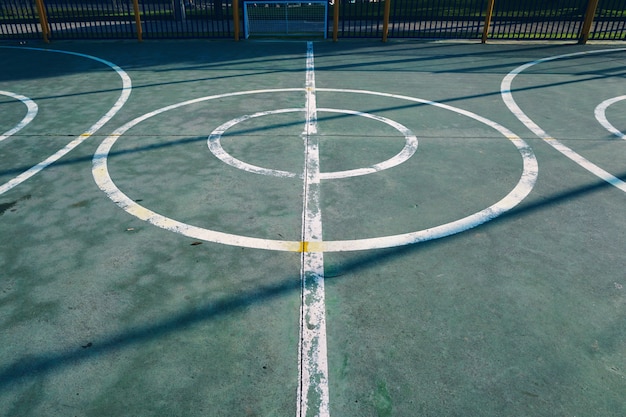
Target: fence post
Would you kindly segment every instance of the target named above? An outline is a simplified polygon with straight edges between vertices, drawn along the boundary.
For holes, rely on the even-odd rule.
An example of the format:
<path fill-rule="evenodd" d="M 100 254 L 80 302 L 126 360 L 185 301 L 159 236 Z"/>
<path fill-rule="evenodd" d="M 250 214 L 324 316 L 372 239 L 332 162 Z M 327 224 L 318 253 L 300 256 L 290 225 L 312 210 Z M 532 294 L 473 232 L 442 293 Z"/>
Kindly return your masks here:
<path fill-rule="evenodd" d="M 340 0 L 334 0 L 333 5 L 333 41 L 337 43 L 338 37 L 339 14 L 340 7 L 339 9 L 339 6 Z"/>
<path fill-rule="evenodd" d="M 42 31 L 42 36 L 45 43 L 50 43 L 49 38 L 50 30 L 44 3 L 43 4 L 43 0 L 36 0 L 36 6 L 38 11 L 40 24 Z"/>
<path fill-rule="evenodd" d="M 390 12 L 391 0 L 383 0 L 385 1 L 384 10 L 383 27 L 383 31 L 382 42 L 387 42 L 388 32 L 389 26 Z"/>
<path fill-rule="evenodd" d="M 139 9 L 138 0 L 133 0 L 133 6 L 135 21 L 137 33 L 138 40 L 139 42 L 143 41 L 142 34 L 142 27 Z"/>
<path fill-rule="evenodd" d="M 489 30 L 491 23 L 493 12 L 495 1 L 496 0 L 489 0 L 488 3 L 485 19 L 484 24 L 483 32 L 482 36 L 481 43 L 485 44 L 488 38 L 489 34 Z"/>
<path fill-rule="evenodd" d="M 185 6 L 183 2 L 183 0 L 173 0 L 172 3 L 175 20 L 178 22 L 181 22 L 186 20 L 186 15 Z"/>
<path fill-rule="evenodd" d="M 599 0 L 589 0 L 587 7 L 581 32 L 578 43 L 581 44 L 585 44 L 588 40 L 591 28 L 596 12 Z"/>
<path fill-rule="evenodd" d="M 240 36 L 239 35 L 240 28 L 239 26 L 240 22 L 239 13 L 239 0 L 232 0 L 233 16 L 234 38 L 235 41 L 239 41 Z"/>

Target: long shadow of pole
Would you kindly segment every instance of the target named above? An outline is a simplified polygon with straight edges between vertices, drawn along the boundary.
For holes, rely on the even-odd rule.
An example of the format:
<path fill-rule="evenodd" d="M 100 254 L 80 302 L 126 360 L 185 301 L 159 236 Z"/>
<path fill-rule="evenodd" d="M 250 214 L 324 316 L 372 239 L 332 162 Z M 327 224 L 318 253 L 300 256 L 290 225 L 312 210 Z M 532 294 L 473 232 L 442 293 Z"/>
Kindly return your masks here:
<path fill-rule="evenodd" d="M 68 352 L 58 353 L 54 352 L 25 358 L 0 369 L 0 390 L 25 379 L 34 378 L 61 368 L 91 359 L 98 356 L 150 341 L 172 333 L 184 330 L 194 325 L 265 302 L 295 291 L 300 291 L 301 283 L 298 276 L 289 276 L 276 285 L 263 286 L 236 296 L 226 297 L 220 301 L 209 304 L 190 312 L 182 312 L 171 318 L 155 324 L 150 324 L 111 336 L 106 340 L 92 342 L 88 349 L 83 348 Z M 522 205 L 479 227 L 489 227 L 545 209 L 556 204 L 612 188 L 609 184 L 603 181 L 599 181 L 564 191 L 540 202 Z M 349 272 L 354 273 L 392 260 L 405 255 L 413 255 L 424 248 L 442 244 L 459 235 L 455 235 L 442 239 L 378 251 L 374 255 L 366 253 L 343 265 L 340 276 L 327 277 L 327 280 L 335 280 Z M 626 177 L 626 171 L 619 176 Z"/>

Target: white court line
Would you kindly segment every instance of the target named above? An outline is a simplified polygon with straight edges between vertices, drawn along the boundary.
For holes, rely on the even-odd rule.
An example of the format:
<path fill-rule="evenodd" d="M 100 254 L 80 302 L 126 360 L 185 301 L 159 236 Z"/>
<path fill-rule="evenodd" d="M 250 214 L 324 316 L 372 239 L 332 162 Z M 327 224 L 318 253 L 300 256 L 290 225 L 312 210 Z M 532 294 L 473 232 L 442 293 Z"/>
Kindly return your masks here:
<path fill-rule="evenodd" d="M 620 96 L 605 100 L 596 107 L 594 114 L 599 123 L 606 129 L 614 135 L 621 139 L 626 140 L 626 135 L 618 129 L 613 126 L 608 120 L 606 116 L 606 109 L 611 105 L 615 103 L 626 99 L 626 95 L 622 95 L 624 96 Z"/>
<path fill-rule="evenodd" d="M 250 119 L 275 114 L 306 111 L 306 109 L 292 108 L 260 112 L 250 115 L 245 115 L 231 120 L 217 127 L 210 135 L 207 141 L 208 148 L 214 155 L 227 164 L 232 166 L 238 169 L 253 173 L 272 176 L 289 178 L 298 177 L 297 174 L 285 171 L 272 169 L 268 169 L 260 167 L 247 163 L 235 158 L 224 149 L 221 144 L 221 138 L 226 131 L 235 125 Z"/>
<path fill-rule="evenodd" d="M 315 91 L 313 48 L 312 42 L 307 42 L 305 128 L 302 134 L 305 144 L 304 189 L 301 270 L 302 294 L 300 320 L 299 367 L 299 383 L 297 399 L 297 417 L 329 417 L 329 400 L 324 285 L 324 254 L 320 251 L 310 251 L 305 247 L 313 242 L 322 242 L 322 218 L 320 206 L 320 173 L 319 140 L 317 136 L 317 109 Z"/>
<path fill-rule="evenodd" d="M 60 50 L 46 49 L 27 47 L 12 47 L 0 46 L 0 48 L 6 48 L 21 49 L 37 51 L 59 53 L 77 56 L 94 60 L 104 64 L 111 68 L 119 75 L 122 80 L 122 90 L 120 96 L 112 108 L 101 118 L 87 130 L 69 143 L 64 147 L 38 164 L 0 186 L 0 195 L 1 195 L 32 177 L 70 152 L 94 134 L 119 111 L 129 98 L 132 88 L 132 83 L 130 78 L 126 72 L 116 65 L 106 60 L 93 56 L 80 53 Z"/>
<path fill-rule="evenodd" d="M 270 250 L 299 252 L 302 247 L 301 242 L 295 241 L 271 240 L 237 235 L 206 229 L 181 222 L 161 215 L 137 203 L 118 188 L 112 179 L 108 169 L 108 157 L 113 146 L 121 136 L 130 129 L 150 118 L 161 114 L 165 112 L 189 105 L 226 97 L 241 97 L 252 94 L 257 94 L 281 92 L 303 92 L 303 87 L 298 88 L 269 89 L 228 93 L 198 98 L 170 105 L 147 113 L 128 122 L 114 131 L 106 138 L 101 143 L 93 156 L 92 171 L 93 178 L 100 189 L 117 205 L 128 213 L 155 226 L 193 238 L 211 242 L 244 247 Z"/>
<path fill-rule="evenodd" d="M 626 48 L 587 51 L 553 56 L 544 58 L 527 63 L 516 68 L 507 75 L 501 83 L 501 95 L 506 105 L 513 114 L 529 129 L 536 135 L 558 151 L 590 172 L 619 189 L 626 192 L 626 183 L 591 162 L 549 135 L 522 111 L 513 98 L 511 88 L 511 84 L 516 76 L 532 66 L 542 63 L 559 59 L 574 57 L 591 54 L 616 52 L 621 51 L 626 51 Z"/>
<path fill-rule="evenodd" d="M 0 142 L 8 138 L 18 132 L 31 122 L 34 119 L 38 112 L 38 108 L 37 104 L 27 97 L 22 95 L 0 90 L 0 95 L 8 96 L 16 99 L 20 101 L 27 106 L 27 113 L 23 119 L 13 128 L 9 130 L 0 136 Z"/>
<path fill-rule="evenodd" d="M 361 94 L 393 98 L 436 107 L 468 117 L 495 129 L 514 145 L 522 157 L 523 172 L 516 186 L 503 199 L 481 211 L 453 222 L 430 228 L 402 234 L 371 238 L 341 241 L 310 242 L 277 240 L 251 237 L 216 231 L 184 223 L 162 215 L 140 205 L 121 191 L 113 181 L 108 170 L 108 156 L 114 144 L 130 129 L 150 118 L 184 106 L 227 97 L 243 97 L 253 94 L 307 91 L 302 88 L 284 88 L 234 92 L 204 97 L 170 105 L 143 115 L 129 122 L 117 129 L 101 143 L 94 155 L 92 172 L 95 182 L 115 204 L 130 214 L 155 226 L 199 240 L 236 246 L 269 250 L 301 252 L 305 250 L 313 252 L 334 252 L 389 248 L 426 241 L 456 234 L 490 221 L 519 204 L 530 192 L 534 186 L 538 173 L 537 161 L 531 148 L 523 140 L 508 129 L 495 122 L 471 112 L 444 104 L 418 98 L 387 93 L 359 90 L 320 88 L 315 87 L 315 91 Z M 338 172 L 325 174 L 336 176 Z M 321 179 L 325 179 L 324 173 L 320 173 Z"/>
<path fill-rule="evenodd" d="M 394 167 L 406 161 L 416 152 L 418 145 L 417 137 L 407 128 L 399 123 L 381 116 L 350 110 L 323 108 L 317 108 L 316 113 L 325 112 L 355 115 L 375 120 L 386 124 L 394 128 L 403 134 L 405 139 L 405 145 L 401 151 L 393 157 L 369 167 L 342 171 L 328 172 L 320 172 L 320 180 L 346 178 L 374 173 Z M 239 123 L 250 119 L 269 115 L 296 112 L 306 112 L 307 108 L 287 108 L 270 111 L 264 111 L 249 115 L 240 116 L 221 125 L 212 132 L 207 141 L 208 147 L 214 155 L 227 164 L 241 170 L 257 174 L 280 177 L 304 179 L 304 175 L 281 170 L 264 168 L 239 160 L 228 153 L 221 145 L 221 138 L 227 130 Z"/>

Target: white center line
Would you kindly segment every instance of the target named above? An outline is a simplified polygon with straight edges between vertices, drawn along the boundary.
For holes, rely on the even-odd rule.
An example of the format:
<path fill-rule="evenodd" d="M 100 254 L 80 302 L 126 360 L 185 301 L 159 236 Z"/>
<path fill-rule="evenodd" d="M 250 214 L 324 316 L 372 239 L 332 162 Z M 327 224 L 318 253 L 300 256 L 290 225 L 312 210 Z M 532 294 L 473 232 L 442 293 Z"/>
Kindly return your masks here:
<path fill-rule="evenodd" d="M 304 186 L 301 255 L 301 271 L 300 275 L 302 284 L 300 322 L 299 369 L 300 382 L 298 388 L 297 417 L 329 417 L 329 401 L 324 286 L 324 259 L 318 243 L 322 241 L 322 219 L 320 206 L 320 182 L 319 141 L 317 135 L 317 113 L 312 42 L 307 42 L 305 127 L 302 135 L 305 145 Z"/>

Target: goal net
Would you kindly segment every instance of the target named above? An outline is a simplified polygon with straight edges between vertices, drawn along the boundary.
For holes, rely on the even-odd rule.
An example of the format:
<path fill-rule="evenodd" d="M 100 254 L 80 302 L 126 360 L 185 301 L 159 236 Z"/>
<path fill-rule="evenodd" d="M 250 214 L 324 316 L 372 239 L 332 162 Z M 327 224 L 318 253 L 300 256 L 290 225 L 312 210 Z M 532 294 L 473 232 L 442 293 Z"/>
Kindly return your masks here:
<path fill-rule="evenodd" d="M 267 0 L 265 1 L 244 1 L 244 34 L 246 39 L 252 36 L 266 37 L 271 36 L 310 36 L 326 38 L 327 32 L 328 0 L 321 0 L 297 3 L 299 2 L 279 0 Z"/>

